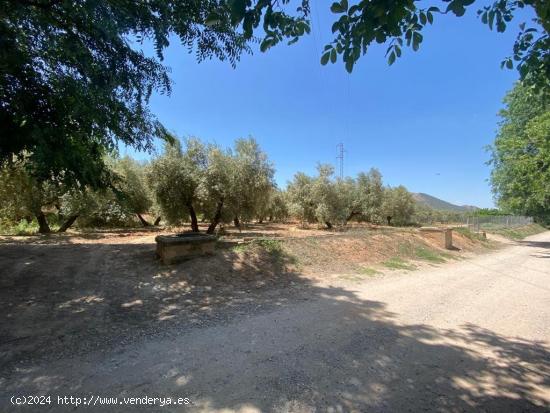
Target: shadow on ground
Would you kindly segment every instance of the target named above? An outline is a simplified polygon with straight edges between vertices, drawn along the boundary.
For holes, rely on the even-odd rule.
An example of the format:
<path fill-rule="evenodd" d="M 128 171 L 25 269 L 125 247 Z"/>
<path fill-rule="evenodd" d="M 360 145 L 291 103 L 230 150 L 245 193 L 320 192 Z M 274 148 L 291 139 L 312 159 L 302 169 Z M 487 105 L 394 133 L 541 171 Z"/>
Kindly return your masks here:
<path fill-rule="evenodd" d="M 206 323 L 226 321 L 239 314 L 283 305 L 300 293 L 303 282 L 298 275 L 287 271 L 287 265 L 293 260 L 281 252 L 255 249 L 238 253 L 230 248 L 222 248 L 214 256 L 195 259 L 178 265 L 164 266 L 155 259 L 154 244 L 2 244 L 0 248 L 0 310 L 4 316 L 0 319 L 0 368 L 9 368 L 13 363 L 47 356 L 62 357 L 66 348 L 76 352 L 118 345 L 131 340 L 131 336 L 142 333 L 166 332 L 172 327 L 202 326 Z"/>
<path fill-rule="evenodd" d="M 415 411 L 460 412 L 464 411 L 525 412 L 548 411 L 550 378 L 550 353 L 544 344 L 506 337 L 472 324 L 446 331 L 423 325 L 400 325 L 384 303 L 360 299 L 351 291 L 333 287 L 319 287 L 287 269 L 288 257 L 277 255 L 268 258 L 254 251 L 243 261 L 232 249 L 220 251 L 216 256 L 164 268 L 153 259 L 152 245 L 83 245 L 2 245 L 0 259 L 1 361 L 0 410 L 9 409 L 5 397 L 11 394 L 92 393 L 109 395 L 190 397 L 195 405 L 167 411 L 297 411 L 372 412 Z M 170 331 L 184 334 L 197 328 L 184 349 L 172 344 L 148 344 L 146 338 L 131 362 L 103 368 L 93 354 L 136 341 L 136 335 L 155 336 Z M 40 360 L 53 354 L 61 360 L 57 372 L 40 366 Z M 70 356 L 92 354 L 89 365 L 71 365 Z M 242 322 L 237 330 L 229 322 L 243 315 L 253 315 L 255 319 Z M 217 333 L 201 328 L 207 325 L 216 326 Z"/>
<path fill-rule="evenodd" d="M 517 241 L 517 244 L 523 246 L 527 247 L 531 247 L 543 249 L 548 251 L 537 252 L 539 253 L 532 254 L 533 257 L 540 258 L 550 258 L 550 242 L 540 241 L 534 241 L 524 240 L 522 241 Z"/>

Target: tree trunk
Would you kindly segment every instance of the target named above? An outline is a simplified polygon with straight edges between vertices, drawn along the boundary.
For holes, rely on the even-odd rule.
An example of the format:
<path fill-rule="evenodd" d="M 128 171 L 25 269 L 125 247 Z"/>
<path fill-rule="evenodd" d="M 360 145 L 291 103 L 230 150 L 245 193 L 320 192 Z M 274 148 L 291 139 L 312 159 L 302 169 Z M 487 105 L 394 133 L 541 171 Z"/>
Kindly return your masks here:
<path fill-rule="evenodd" d="M 199 232 L 198 222 L 197 218 L 196 213 L 192 204 L 190 203 L 189 202 L 188 207 L 189 212 L 191 219 L 191 224 L 192 232 Z"/>
<path fill-rule="evenodd" d="M 263 218 L 259 218 L 258 223 L 261 224 L 263 223 Z"/>
<path fill-rule="evenodd" d="M 333 226 L 330 222 L 326 221 L 325 222 L 325 223 L 328 229 L 332 229 L 333 227 Z"/>
<path fill-rule="evenodd" d="M 155 220 L 153 225 L 156 226 L 158 226 L 160 224 L 161 218 L 160 216 L 155 219 L 157 220 Z"/>
<path fill-rule="evenodd" d="M 359 214 L 358 212 L 351 212 L 348 217 L 347 216 L 346 222 L 349 221 L 355 216 Z"/>
<path fill-rule="evenodd" d="M 270 215 L 268 221 L 271 222 L 273 221 L 273 217 L 274 216 Z"/>
<path fill-rule="evenodd" d="M 141 214 L 137 213 L 136 215 L 137 215 L 140 221 L 144 227 L 147 227 L 151 225 L 151 224 L 144 219 Z"/>
<path fill-rule="evenodd" d="M 215 230 L 215 229 L 219 222 L 221 218 L 222 210 L 224 202 L 224 200 L 223 199 L 219 201 L 217 205 L 215 214 L 206 232 L 209 234 L 213 234 Z"/>
<path fill-rule="evenodd" d="M 70 216 L 69 217 L 61 226 L 58 230 L 58 232 L 66 232 L 67 229 L 71 227 L 78 217 L 80 215 L 75 214 Z"/>
<path fill-rule="evenodd" d="M 41 211 L 36 214 L 36 215 L 39 226 L 39 233 L 45 234 L 46 233 L 50 233 L 51 231 L 47 221 L 46 217 L 42 211 Z"/>
<path fill-rule="evenodd" d="M 238 217 L 236 216 L 233 221 L 234 222 L 234 226 L 240 228 L 240 222 Z"/>

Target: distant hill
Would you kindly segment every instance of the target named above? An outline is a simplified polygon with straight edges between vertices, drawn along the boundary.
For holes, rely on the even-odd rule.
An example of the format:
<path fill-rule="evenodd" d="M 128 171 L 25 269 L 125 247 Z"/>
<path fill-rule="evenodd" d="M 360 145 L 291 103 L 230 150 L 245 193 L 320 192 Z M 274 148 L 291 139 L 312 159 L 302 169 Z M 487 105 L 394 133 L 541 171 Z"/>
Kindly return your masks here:
<path fill-rule="evenodd" d="M 424 193 L 413 193 L 413 196 L 416 202 L 421 205 L 427 206 L 433 209 L 440 210 L 458 212 L 467 212 L 475 210 L 480 208 L 474 206 L 464 205 L 461 206 L 450 203 L 435 197 Z"/>

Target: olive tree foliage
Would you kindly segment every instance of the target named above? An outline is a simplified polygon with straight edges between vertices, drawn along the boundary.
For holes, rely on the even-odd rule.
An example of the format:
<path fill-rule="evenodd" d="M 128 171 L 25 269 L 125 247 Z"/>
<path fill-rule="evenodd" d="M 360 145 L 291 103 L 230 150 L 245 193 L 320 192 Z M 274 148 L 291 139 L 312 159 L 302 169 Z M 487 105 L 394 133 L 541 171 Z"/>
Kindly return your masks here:
<path fill-rule="evenodd" d="M 383 192 L 384 190 L 381 173 L 376 168 L 372 168 L 368 173 L 360 172 L 355 180 L 351 182 L 352 188 L 352 203 L 349 208 L 350 212 L 348 220 L 354 218 L 359 221 L 363 221 L 375 223 L 380 222 L 382 218 L 382 214 Z"/>
<path fill-rule="evenodd" d="M 88 186 L 76 189 L 70 186 L 67 191 L 62 194 L 60 198 L 59 210 L 57 211 L 57 215 L 62 221 L 66 222 L 57 230 L 61 232 L 69 228 L 72 224 L 76 222 L 80 228 L 113 227 L 122 227 L 133 226 L 136 224 L 135 215 L 122 200 L 118 189 L 112 187 L 95 189 Z"/>
<path fill-rule="evenodd" d="M 499 130 L 494 142 L 490 148 L 491 154 L 490 164 L 492 165 L 491 182 L 493 190 L 498 206 L 503 210 L 525 215 L 531 215 L 542 221 L 550 222 L 550 95 L 532 88 L 522 83 L 518 83 L 507 95 L 504 100 L 505 107 L 500 113 L 501 120 Z"/>
<path fill-rule="evenodd" d="M 311 223 L 316 221 L 315 212 L 315 204 L 312 189 L 314 178 L 309 176 L 302 172 L 298 172 L 294 176 L 293 180 L 288 183 L 286 191 L 289 212 L 291 216 L 297 218 L 302 224 Z"/>
<path fill-rule="evenodd" d="M 351 203 L 352 192 L 348 181 L 336 180 L 334 176 L 334 168 L 330 165 L 320 163 L 317 167 L 317 176 L 309 176 L 301 172 L 296 173 L 292 181 L 288 183 L 286 193 L 289 214 L 299 220 L 302 224 L 311 223 L 317 223 L 331 228 L 335 225 L 341 225 L 346 223 L 349 214 L 349 210 Z"/>
<path fill-rule="evenodd" d="M 411 223 L 413 215 L 415 211 L 415 202 L 411 193 L 403 186 L 398 186 L 396 187 L 387 187 L 384 189 L 384 193 L 382 209 L 383 213 L 386 218 L 388 225 L 396 224 L 397 225 L 406 225 Z"/>
<path fill-rule="evenodd" d="M 312 177 L 300 172 L 295 175 L 293 181 L 289 183 L 286 191 L 288 206 L 288 213 L 292 216 L 297 218 L 303 223 L 319 223 L 331 228 L 335 225 L 344 225 L 351 220 L 363 221 L 376 223 L 380 222 L 382 214 L 383 192 L 382 176 L 378 170 L 373 168 L 367 173 L 360 172 L 355 179 L 348 177 L 344 179 L 335 178 L 333 166 L 327 165 L 318 165 L 318 175 Z"/>
<path fill-rule="evenodd" d="M 146 164 L 140 163 L 127 156 L 114 161 L 113 169 L 115 174 L 114 186 L 121 203 L 128 211 L 135 214 L 143 226 L 147 226 L 152 225 L 142 216 L 152 211 L 153 207 L 153 196 L 148 185 L 146 177 Z"/>
<path fill-rule="evenodd" d="M 123 225 L 129 222 L 129 214 L 113 190 L 108 188 L 97 190 L 87 186 L 79 187 L 67 185 L 61 180 L 53 178 L 46 180 L 39 180 L 29 173 L 24 160 L 16 158 L 9 162 L 4 162 L 0 168 L 0 217 L 6 227 L 25 219 L 29 222 L 36 219 L 40 233 L 51 233 L 50 217 L 59 225 L 57 232 L 64 232 L 74 224 L 76 220 L 80 218 L 80 224 L 84 226 L 91 225 Z"/>
<path fill-rule="evenodd" d="M 411 219 L 415 224 L 423 224 L 446 223 L 459 223 L 464 221 L 466 214 L 460 212 L 445 210 L 440 210 L 429 207 L 429 206 L 416 203 L 415 206 L 414 213 Z"/>
<path fill-rule="evenodd" d="M 190 218 L 192 231 L 199 231 L 197 215 L 201 214 L 210 224 L 206 232 L 213 233 L 220 222 L 227 222 L 234 220 L 239 225 L 241 219 L 248 221 L 258 216 L 268 203 L 270 191 L 274 188 L 273 176 L 275 171 L 267 156 L 253 138 L 236 140 L 234 149 L 223 149 L 216 145 L 203 143 L 197 139 L 187 139 L 183 150 L 179 144 L 168 144 L 163 154 L 152 161 L 147 177 L 149 183 L 165 218 L 169 223 L 178 224 Z"/>
<path fill-rule="evenodd" d="M 0 213 L 3 222 L 16 222 L 22 219 L 26 219 L 29 221 L 36 218 L 39 224 L 39 231 L 43 233 L 51 232 L 46 217 L 43 211 L 44 207 L 53 207 L 57 200 L 59 191 L 55 182 L 38 182 L 31 176 L 30 176 L 25 168 L 25 161 L 14 159 L 10 161 L 2 163 L 0 171 Z"/>
<path fill-rule="evenodd" d="M 345 224 L 349 213 L 347 208 L 344 186 L 340 180 L 334 181 L 334 166 L 322 164 L 318 166 L 318 176 L 312 181 L 311 190 L 314 203 L 314 215 L 318 223 L 324 223 L 329 229 L 335 225 L 341 225 Z"/>
<path fill-rule="evenodd" d="M 233 164 L 233 188 L 231 196 L 231 206 L 234 211 L 234 222 L 238 227 L 240 220 L 249 221 L 259 216 L 261 210 L 266 208 L 268 203 L 271 190 L 275 187 L 274 180 L 274 168 L 266 153 L 262 151 L 257 142 L 252 138 L 236 140 L 234 147 Z"/>
<path fill-rule="evenodd" d="M 270 222 L 283 222 L 287 220 L 290 215 L 288 206 L 287 193 L 273 186 L 267 193 L 267 201 L 259 205 L 257 213 L 257 218 L 260 223 L 267 219 Z"/>
<path fill-rule="evenodd" d="M 209 145 L 208 147 L 205 167 L 202 172 L 201 181 L 199 188 L 199 197 L 201 205 L 201 211 L 209 223 L 206 233 L 213 234 L 219 224 L 223 222 L 228 222 L 235 218 L 235 211 L 232 207 L 235 194 L 234 192 L 235 176 L 234 172 L 235 162 L 231 150 L 221 148 L 215 145 Z"/>
<path fill-rule="evenodd" d="M 178 141 L 166 144 L 164 153 L 152 161 L 147 175 L 149 183 L 160 207 L 162 214 L 169 223 L 177 224 L 190 217 L 192 231 L 199 232 L 196 210 L 196 206 L 198 199 L 198 189 L 205 160 L 205 149 L 203 144 L 195 139 L 187 139 L 185 143 L 185 150 Z"/>

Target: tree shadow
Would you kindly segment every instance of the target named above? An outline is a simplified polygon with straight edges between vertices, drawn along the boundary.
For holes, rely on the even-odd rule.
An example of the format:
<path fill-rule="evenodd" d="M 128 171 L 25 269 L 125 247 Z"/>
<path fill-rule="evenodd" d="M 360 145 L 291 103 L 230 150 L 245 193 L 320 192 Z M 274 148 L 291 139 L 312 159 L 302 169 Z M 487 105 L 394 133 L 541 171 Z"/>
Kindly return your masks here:
<path fill-rule="evenodd" d="M 237 251 L 230 247 L 219 248 L 215 255 L 197 258 L 175 265 L 162 265 L 155 257 L 155 244 L 19 244 L 0 244 L 0 310 L 5 315 L 0 321 L 0 368 L 8 368 L 21 361 L 62 353 L 62 349 L 69 347 L 76 353 L 130 341 L 132 336 L 161 331 L 166 332 L 182 326 L 199 326 L 228 320 L 253 308 L 257 311 L 284 305 L 301 293 L 306 280 L 288 269 L 293 259 L 280 250 L 267 251 L 261 248 L 248 247 L 246 251 Z"/>
<path fill-rule="evenodd" d="M 528 247 L 532 247 L 546 250 L 548 251 L 542 251 L 531 254 L 532 257 L 539 258 L 550 258 L 550 242 L 544 241 L 535 241 L 523 240 L 521 241 L 517 241 L 517 245 Z"/>
<path fill-rule="evenodd" d="M 546 241 L 538 241 L 520 240 L 522 241 L 517 241 L 517 244 L 522 246 L 539 248 L 546 249 L 550 249 L 550 242 Z"/>
<path fill-rule="evenodd" d="M 161 266 L 152 257 L 152 244 L 122 245 L 81 245 L 1 246 L 0 304 L 3 313 L 1 354 L 0 410 L 8 410 L 10 394 L 95 394 L 115 396 L 189 397 L 194 404 L 170 411 L 361 412 L 427 411 L 442 412 L 544 412 L 549 408 L 550 354 L 547 344 L 508 337 L 471 323 L 449 330 L 422 324 L 401 324 L 385 303 L 366 299 L 347 289 L 317 285 L 288 269 L 289 258 L 282 253 L 270 258 L 260 251 L 236 252 L 228 248 L 209 258 L 201 258 L 175 266 Z M 58 352 L 59 360 L 40 359 L 46 353 Z M 133 411 L 134 407 L 118 407 L 116 411 Z"/>

